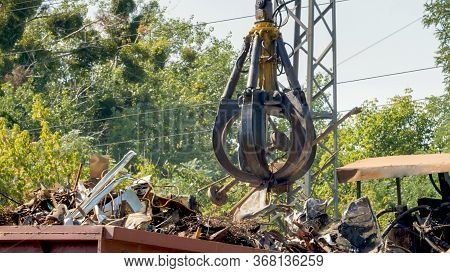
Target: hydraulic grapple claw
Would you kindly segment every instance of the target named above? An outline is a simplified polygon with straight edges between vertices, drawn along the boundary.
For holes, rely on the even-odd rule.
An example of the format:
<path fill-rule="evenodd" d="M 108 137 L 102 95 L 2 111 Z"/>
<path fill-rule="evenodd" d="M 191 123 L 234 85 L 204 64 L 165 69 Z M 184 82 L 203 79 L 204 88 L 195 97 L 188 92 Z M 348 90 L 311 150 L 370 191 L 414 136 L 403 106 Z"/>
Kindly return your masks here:
<path fill-rule="evenodd" d="M 237 180 L 249 183 L 256 188 L 263 183 L 269 182 L 269 187 L 284 188 L 303 176 L 310 168 L 315 158 L 316 148 L 314 144 L 315 136 L 315 131 L 309 107 L 289 59 L 281 34 L 272 19 L 272 4 L 271 0 L 257 2 L 256 22 L 250 33 L 245 39 L 243 49 L 235 65 L 226 87 L 219 106 L 213 133 L 213 146 L 215 154 L 220 163 L 227 172 Z M 285 153 L 284 165 L 276 169 L 270 167 L 272 163 L 268 163 L 268 154 L 270 150 L 270 135 L 275 135 L 272 141 L 282 141 L 284 145 L 278 147 Z M 233 97 L 248 56 L 250 60 L 247 87 L 240 97 Z M 284 119 L 288 123 L 290 130 L 288 135 L 278 131 L 275 127 L 271 133 L 269 127 L 269 121 L 273 119 Z M 283 66 L 291 89 L 278 90 L 277 71 L 277 65 Z M 226 151 L 227 142 L 238 142 L 238 163 L 233 164 Z M 238 135 L 234 140 L 226 138 L 234 123 L 237 123 Z"/>

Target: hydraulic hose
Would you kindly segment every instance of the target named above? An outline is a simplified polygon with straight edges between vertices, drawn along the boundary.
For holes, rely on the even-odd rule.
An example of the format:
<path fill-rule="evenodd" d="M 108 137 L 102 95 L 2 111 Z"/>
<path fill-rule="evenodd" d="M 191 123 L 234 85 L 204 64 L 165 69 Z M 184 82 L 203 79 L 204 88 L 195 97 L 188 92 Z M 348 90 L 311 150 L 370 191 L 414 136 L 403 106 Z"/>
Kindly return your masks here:
<path fill-rule="evenodd" d="M 413 213 L 422 209 L 426 209 L 427 210 L 431 213 L 432 212 L 432 208 L 430 206 L 426 205 L 423 205 L 419 206 L 409 209 L 403 213 L 398 216 L 394 221 L 389 224 L 389 225 L 385 230 L 382 235 L 382 238 L 386 237 L 386 236 L 399 221 L 405 217 Z"/>

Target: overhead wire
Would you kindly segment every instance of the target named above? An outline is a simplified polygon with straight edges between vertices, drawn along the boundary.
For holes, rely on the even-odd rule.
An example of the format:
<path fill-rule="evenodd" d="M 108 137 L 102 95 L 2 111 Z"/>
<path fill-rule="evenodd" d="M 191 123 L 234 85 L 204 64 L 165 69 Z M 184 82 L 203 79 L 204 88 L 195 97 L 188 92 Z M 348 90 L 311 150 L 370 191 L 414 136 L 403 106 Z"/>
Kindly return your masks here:
<path fill-rule="evenodd" d="M 141 139 L 137 139 L 122 141 L 109 143 L 94 145 L 94 147 L 102 147 L 116 145 L 130 143 L 137 142 L 141 142 L 159 139 L 161 138 L 165 138 L 179 136 L 190 135 L 207 133 L 211 133 L 212 132 L 211 128 L 210 130 L 206 130 L 191 132 L 177 134 L 163 135 L 158 136 L 154 137 Z M 393 105 L 393 103 L 387 103 L 385 104 L 379 104 L 375 106 L 377 107 L 383 107 Z M 430 99 L 428 98 L 424 98 L 420 99 L 412 100 L 412 102 L 417 102 L 426 101 Z M 343 113 L 351 111 L 352 110 L 341 110 L 343 111 L 338 111 L 338 113 Z M 444 96 L 440 96 L 438 97 L 442 97 Z"/>
<path fill-rule="evenodd" d="M 411 102 L 421 102 L 430 100 L 430 98 L 428 97 L 419 99 L 411 100 Z M 385 103 L 383 104 L 378 104 L 374 106 L 378 108 L 380 107 L 384 107 L 393 105 L 395 103 Z M 336 113 L 346 113 L 351 111 L 354 109 L 348 109 L 346 110 L 341 110 Z M 441 98 L 445 96 L 446 95 L 442 95 L 440 96 L 436 96 L 437 98 Z"/>
<path fill-rule="evenodd" d="M 129 117 L 145 115 L 147 114 L 164 112 L 182 109 L 199 107 L 209 105 L 215 105 L 215 103 L 205 103 L 193 105 L 177 107 L 158 110 L 155 110 L 138 113 L 128 114 L 122 115 L 115 117 L 104 118 L 100 119 L 96 119 L 73 123 L 65 126 L 81 125 L 98 122 L 104 121 L 108 121 L 121 119 Z M 344 84 L 375 79 L 383 78 L 388 77 L 405 74 L 413 73 L 435 69 L 439 68 L 439 65 L 434 67 L 430 67 L 417 69 L 398 72 L 387 74 L 373 76 L 355 79 L 346 81 L 339 82 L 336 84 Z M 64 125 L 59 125 L 57 126 L 52 126 L 48 128 L 55 129 L 62 128 Z M 35 128 L 31 129 L 24 129 L 32 132 L 41 130 L 39 128 Z M 349 112 L 347 111 L 339 111 L 342 112 Z"/>
<path fill-rule="evenodd" d="M 250 18 L 254 17 L 254 15 L 245 15 L 247 16 L 242 16 L 223 19 L 213 21 L 205 22 L 199 22 L 192 25 L 192 27 L 203 26 L 233 21 Z M 36 49 L 23 51 L 5 53 L 4 55 L 9 55 L 22 54 L 35 52 L 42 51 L 46 51 L 49 49 L 45 49 L 44 48 L 40 49 Z M 123 38 L 132 37 L 135 35 L 123 35 L 125 36 L 120 36 L 114 38 Z M 351 1 L 352 0 L 338 0 L 335 2 L 339 3 Z M 329 5 L 329 3 L 320 3 L 319 6 L 325 5 Z M 289 1 L 285 3 L 287 4 L 286 5 L 292 2 L 293 1 Z M 139 22 L 137 21 L 132 21 L 128 23 Z M 307 6 L 303 7 L 301 8 L 307 8 Z M 76 50 L 78 49 L 73 49 Z"/>
<path fill-rule="evenodd" d="M 339 82 L 336 84 L 345 84 L 363 81 L 375 79 L 388 77 L 406 74 L 424 71 L 431 70 L 439 68 L 442 68 L 439 66 L 434 66 L 432 67 L 428 67 L 410 70 L 392 73 L 373 76 L 362 78 L 344 81 Z"/>
<path fill-rule="evenodd" d="M 39 5 L 30 6 L 21 8 L 12 9 L 5 12 L 5 14 L 11 13 L 19 11 L 23 11 L 32 9 L 36 9 L 41 7 L 44 5 L 52 6 L 56 6 L 62 4 L 67 1 L 53 2 L 48 2 L 46 1 Z M 16 3 L 16 5 L 20 5 L 24 3 Z M 28 1 L 31 2 L 33 1 Z"/>
<path fill-rule="evenodd" d="M 384 41 L 392 37 L 406 29 L 416 23 L 420 21 L 423 17 L 422 16 L 418 18 L 417 18 L 405 25 L 391 33 L 380 39 L 369 45 L 361 50 L 346 58 L 342 61 L 337 64 L 340 65 L 341 65 L 358 56 L 368 50 L 379 44 Z"/>
<path fill-rule="evenodd" d="M 97 119 L 89 120 L 80 122 L 72 123 L 68 125 L 64 125 L 52 126 L 49 127 L 50 129 L 61 128 L 64 126 L 83 125 L 91 123 L 121 119 L 123 119 L 129 117 L 133 117 L 145 115 L 165 112 L 183 109 L 192 108 L 198 108 L 198 109 L 202 106 L 211 105 L 216 103 L 203 103 L 201 104 L 189 105 L 178 107 L 169 108 L 158 110 L 147 111 L 138 113 L 128 114 L 112 117 Z M 31 132 L 40 130 L 40 128 L 36 128 L 32 129 L 25 129 Z M 128 109 L 130 108 L 125 108 Z"/>
<path fill-rule="evenodd" d="M 405 74 L 434 69 L 439 67 L 428 67 L 426 68 L 416 69 L 412 70 L 404 71 L 388 74 L 374 76 L 368 77 L 345 81 L 339 82 L 336 84 L 344 84 L 374 79 L 388 77 L 392 76 Z M 399 29 L 361 50 L 349 57 L 342 61 L 340 64 L 344 63 L 368 50 L 376 45 L 400 32 L 418 21 L 422 18 L 420 17 L 411 22 Z M 105 121 L 140 115 L 164 111 L 175 110 L 173 109 L 164 109 L 166 110 L 151 111 L 142 113 L 126 115 L 115 117 L 101 119 L 91 120 L 84 122 L 79 122 L 70 125 L 74 125 L 85 124 L 94 122 Z M 225 19 L 207 22 L 199 23 L 194 24 L 193 26 L 200 26 L 219 23 L 226 22 L 248 18 L 255 16 L 253 15 L 249 15 L 247 16 L 243 16 Z M 16 54 L 32 52 L 40 51 L 46 49 L 35 49 L 31 50 L 11 53 L 12 54 Z M 289 1 L 282 4 L 285 6 L 294 1 Z M 351 0 L 339 0 L 335 2 L 346 2 Z M 320 5 L 329 5 L 329 3 L 321 3 Z M 59 128 L 63 126 L 54 126 L 51 128 Z M 32 129 L 29 131 L 40 130 L 38 129 Z M 281 8 L 282 6 L 277 7 Z"/>
<path fill-rule="evenodd" d="M 210 133 L 213 131 L 211 130 L 203 130 L 201 131 L 191 132 L 175 134 L 167 135 L 162 135 L 154 137 L 139 139 L 135 139 L 131 140 L 114 142 L 110 143 L 94 145 L 94 147 L 100 147 L 116 145 L 123 144 L 131 143 L 136 142 L 142 142 L 164 138 L 171 137 L 189 135 L 205 133 Z"/>

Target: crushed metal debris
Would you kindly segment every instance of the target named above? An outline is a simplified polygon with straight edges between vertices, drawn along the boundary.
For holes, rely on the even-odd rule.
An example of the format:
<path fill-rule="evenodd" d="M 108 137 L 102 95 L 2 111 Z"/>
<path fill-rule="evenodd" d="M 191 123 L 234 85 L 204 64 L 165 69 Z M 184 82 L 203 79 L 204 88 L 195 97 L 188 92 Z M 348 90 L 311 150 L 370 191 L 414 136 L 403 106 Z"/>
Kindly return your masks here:
<path fill-rule="evenodd" d="M 233 214 L 229 217 L 206 217 L 201 215 L 198 205 L 194 197 L 164 197 L 156 195 L 148 177 L 141 178 L 125 189 L 119 190 L 114 189 L 120 182 L 129 178 L 127 175 L 115 178 L 136 153 L 130 151 L 123 159 L 100 179 L 91 179 L 85 183 L 79 182 L 75 189 L 70 189 L 59 186 L 55 189 L 42 188 L 35 191 L 30 201 L 12 210 L 0 210 L 0 225 L 28 226 L 53 225 L 99 225 L 123 227 L 128 229 L 141 230 L 190 238 L 251 247 L 276 252 L 328 253 L 333 252 L 390 252 L 449 252 L 450 246 L 450 206 L 448 202 L 425 199 L 419 200 L 419 206 L 408 210 L 405 206 L 394 209 L 389 212 L 396 212 L 396 219 L 382 232 L 378 224 L 378 217 L 373 213 L 369 198 L 363 197 L 351 203 L 345 211 L 341 220 L 333 220 L 327 213 L 327 201 L 310 198 L 305 201 L 303 211 L 296 211 L 291 207 L 283 209 L 286 216 L 277 222 L 283 232 L 268 229 L 267 225 L 261 224 L 261 218 L 255 218 L 233 221 Z"/>

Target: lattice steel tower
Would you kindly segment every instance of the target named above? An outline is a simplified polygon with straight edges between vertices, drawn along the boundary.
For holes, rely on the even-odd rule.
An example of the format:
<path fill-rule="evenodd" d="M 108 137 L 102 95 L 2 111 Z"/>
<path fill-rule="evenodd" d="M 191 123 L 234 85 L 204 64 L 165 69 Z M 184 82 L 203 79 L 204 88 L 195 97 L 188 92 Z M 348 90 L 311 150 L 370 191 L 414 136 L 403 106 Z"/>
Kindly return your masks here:
<path fill-rule="evenodd" d="M 313 111 L 313 116 L 314 120 L 329 120 L 328 127 L 322 132 L 318 132 L 317 142 L 320 149 L 324 149 L 329 156 L 329 160 L 314 174 L 311 171 L 306 174 L 303 188 L 306 195 L 310 196 L 312 188 L 312 184 L 317 175 L 328 168 L 333 167 L 333 183 L 328 183 L 333 192 L 335 216 L 338 217 L 338 183 L 336 173 L 336 169 L 338 165 L 338 132 L 337 127 L 338 123 L 337 100 L 337 55 L 336 22 L 336 0 L 321 1 L 313 0 L 297 0 L 284 11 L 290 16 L 291 26 L 294 24 L 294 34 L 293 45 L 294 51 L 293 60 L 294 68 L 300 80 L 306 82 L 306 91 L 308 103 Z M 323 144 L 323 138 L 329 134 L 333 134 L 333 147 L 330 149 Z M 325 108 L 318 112 L 316 106 L 321 99 Z M 323 76 L 320 81 L 316 78 L 319 74 Z M 299 189 L 293 189 L 294 192 Z"/>

